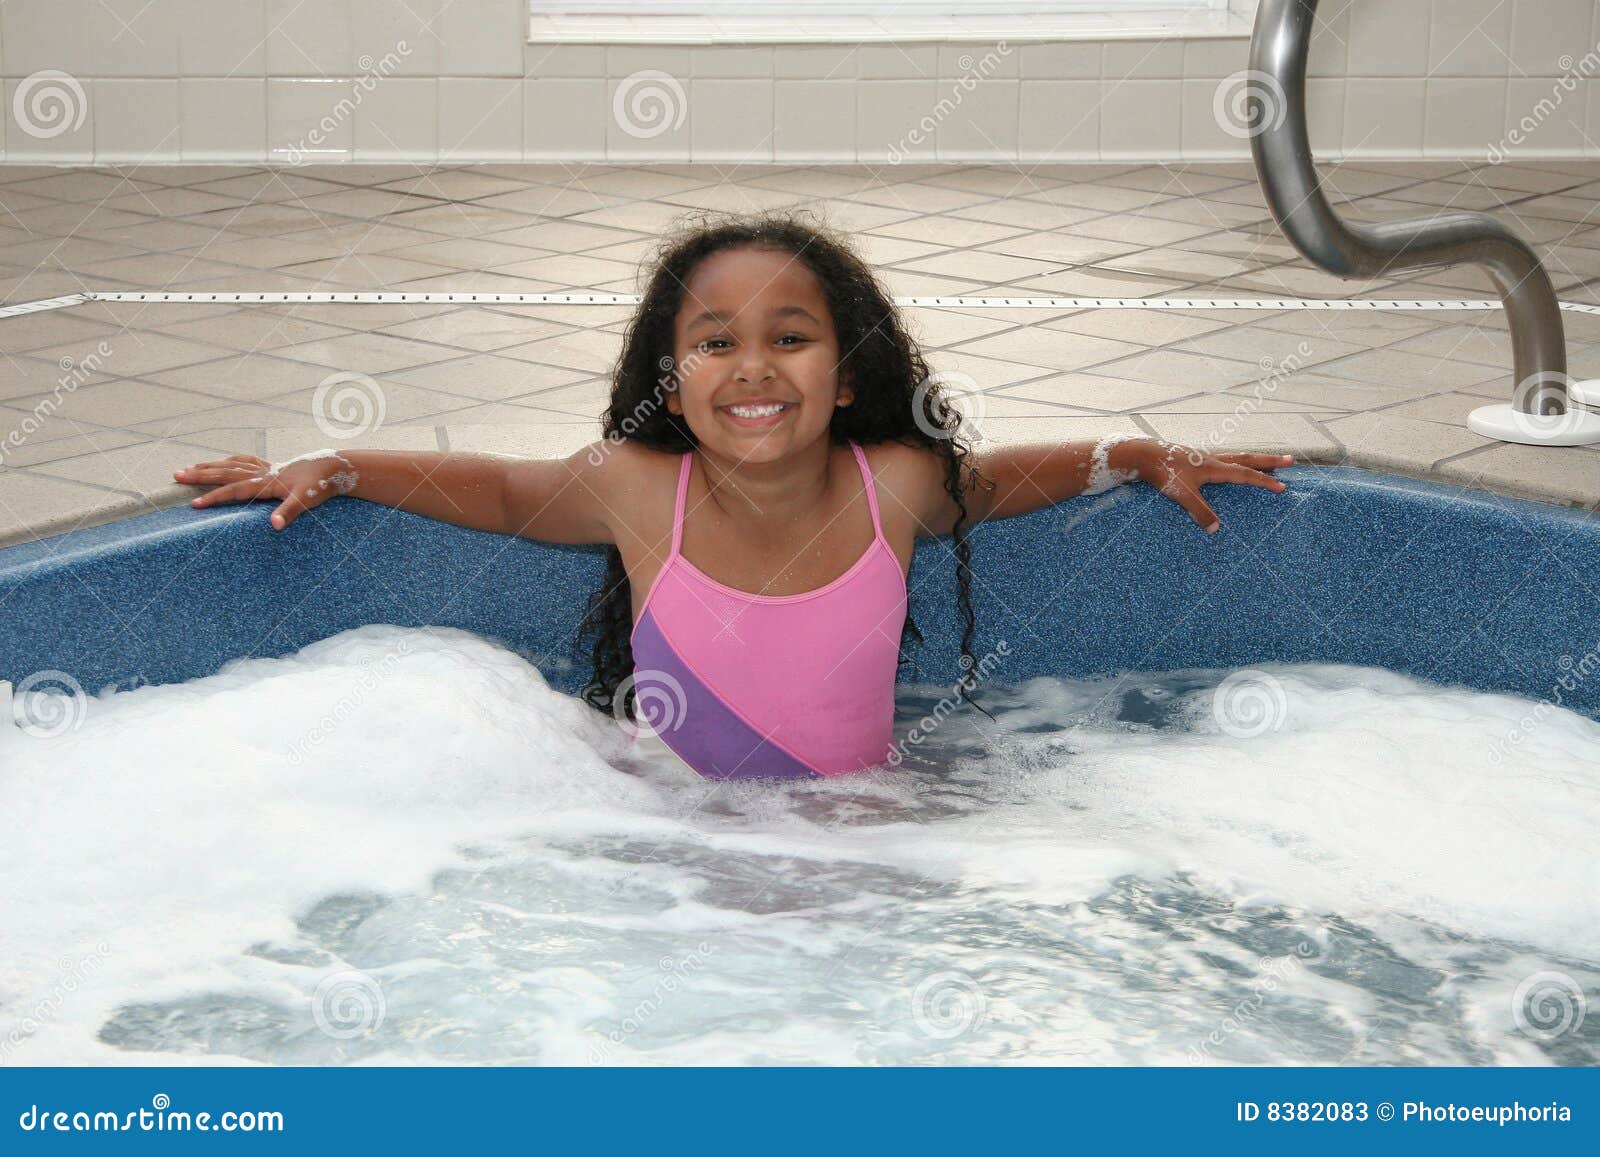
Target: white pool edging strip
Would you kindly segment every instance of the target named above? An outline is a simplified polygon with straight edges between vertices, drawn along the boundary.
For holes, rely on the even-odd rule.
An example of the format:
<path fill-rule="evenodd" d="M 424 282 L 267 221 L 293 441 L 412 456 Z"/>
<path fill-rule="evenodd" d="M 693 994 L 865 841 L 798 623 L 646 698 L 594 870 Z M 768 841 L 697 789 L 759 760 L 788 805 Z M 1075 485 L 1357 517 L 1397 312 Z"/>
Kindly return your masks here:
<path fill-rule="evenodd" d="M 272 292 L 220 291 L 212 292 L 92 291 L 60 297 L 0 307 L 0 319 L 99 301 L 163 303 L 272 304 L 468 304 L 501 305 L 638 305 L 640 295 L 589 293 L 358 292 Z M 1486 311 L 1502 309 L 1499 300 L 1188 298 L 1137 298 L 908 296 L 892 299 L 897 306 L 965 308 L 1267 310 Z M 1561 301 L 1563 311 L 1600 315 L 1600 305 Z"/>

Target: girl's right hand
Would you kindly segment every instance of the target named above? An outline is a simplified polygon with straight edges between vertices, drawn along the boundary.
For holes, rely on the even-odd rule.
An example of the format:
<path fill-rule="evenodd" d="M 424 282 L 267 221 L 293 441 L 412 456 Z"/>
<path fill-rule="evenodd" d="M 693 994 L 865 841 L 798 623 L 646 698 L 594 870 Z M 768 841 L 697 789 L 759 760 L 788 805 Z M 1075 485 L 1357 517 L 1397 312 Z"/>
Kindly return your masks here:
<path fill-rule="evenodd" d="M 263 459 L 250 455 L 235 455 L 223 460 L 201 463 L 173 472 L 177 482 L 193 485 L 216 485 L 214 489 L 193 499 L 190 505 L 197 507 L 267 498 L 283 499 L 268 521 L 277 530 L 285 529 L 300 514 L 320 504 L 333 495 L 349 491 L 342 481 L 352 477 L 350 462 L 339 456 L 292 459 L 277 467 Z"/>

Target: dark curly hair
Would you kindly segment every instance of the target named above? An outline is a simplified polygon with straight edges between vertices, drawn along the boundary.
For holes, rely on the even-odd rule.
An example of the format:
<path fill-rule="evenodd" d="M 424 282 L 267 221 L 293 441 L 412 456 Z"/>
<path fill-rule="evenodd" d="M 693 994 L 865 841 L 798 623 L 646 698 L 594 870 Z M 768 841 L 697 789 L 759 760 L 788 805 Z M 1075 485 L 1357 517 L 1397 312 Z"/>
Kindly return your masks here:
<path fill-rule="evenodd" d="M 831 444 L 898 442 L 931 450 L 946 461 L 946 488 L 960 512 L 952 534 L 959 600 L 965 620 L 961 641 L 963 674 L 956 684 L 957 700 L 965 699 L 977 680 L 970 644 L 976 629 L 970 591 L 970 544 L 966 541 L 966 484 L 993 486 L 966 457 L 972 452 L 962 436 L 961 415 L 948 403 L 892 303 L 867 266 L 840 234 L 826 224 L 802 222 L 809 210 L 777 210 L 756 214 L 696 214 L 664 237 L 648 270 L 648 285 L 626 332 L 602 426 L 606 440 L 630 439 L 661 452 L 682 453 L 698 444 L 686 422 L 662 404 L 662 389 L 673 389 L 674 324 L 693 270 L 709 255 L 738 247 L 788 252 L 815 273 L 832 316 L 841 352 L 840 371 L 847 371 L 855 392 L 852 404 L 834 409 L 828 434 Z M 616 692 L 633 672 L 631 589 L 619 549 L 611 546 L 603 586 L 590 599 L 580 634 L 598 633 L 593 646 L 593 681 L 583 688 L 582 698 L 598 710 L 614 713 Z M 923 639 L 908 609 L 900 647 L 904 665 L 906 636 Z M 631 684 L 622 706 L 629 720 L 635 719 Z"/>

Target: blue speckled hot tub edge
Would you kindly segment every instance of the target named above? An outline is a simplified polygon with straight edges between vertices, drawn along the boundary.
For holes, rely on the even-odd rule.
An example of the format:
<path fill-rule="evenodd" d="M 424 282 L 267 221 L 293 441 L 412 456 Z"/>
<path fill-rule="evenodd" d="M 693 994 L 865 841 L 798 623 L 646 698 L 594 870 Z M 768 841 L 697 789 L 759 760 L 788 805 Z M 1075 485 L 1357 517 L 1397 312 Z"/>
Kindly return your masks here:
<path fill-rule="evenodd" d="M 1007 653 L 992 666 L 993 679 L 1313 661 L 1379 665 L 1445 683 L 1545 698 L 1600 642 L 1600 520 L 1592 512 L 1345 467 L 1307 466 L 1282 471 L 1291 488 L 1281 494 L 1239 486 L 1207 488 L 1224 528 L 1208 537 L 1176 506 L 1142 483 L 974 528 L 973 591 L 980 659 L 1005 640 Z M 90 691 L 199 678 L 239 655 L 275 656 L 367 622 L 458 627 L 496 639 L 538 664 L 553 687 L 574 693 L 588 680 L 588 639 L 576 635 L 584 606 L 603 574 L 603 548 L 555 545 L 473 531 L 357 500 L 336 498 L 281 533 L 269 529 L 267 503 L 202 511 L 177 507 L 0 550 L 0 678 L 18 682 L 42 670 L 65 672 Z M 959 636 L 953 556 L 948 538 L 919 541 L 910 579 L 911 610 L 925 641 L 909 645 L 900 680 L 951 684 L 958 674 Z M 1560 692 L 1566 706 L 1600 718 L 1599 676 Z"/>

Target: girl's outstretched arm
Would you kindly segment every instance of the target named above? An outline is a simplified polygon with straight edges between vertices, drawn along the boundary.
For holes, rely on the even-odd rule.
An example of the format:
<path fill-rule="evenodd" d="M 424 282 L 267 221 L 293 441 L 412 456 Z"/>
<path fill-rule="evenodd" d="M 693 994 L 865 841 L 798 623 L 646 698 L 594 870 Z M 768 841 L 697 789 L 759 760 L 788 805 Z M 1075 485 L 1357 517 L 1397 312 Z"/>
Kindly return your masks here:
<path fill-rule="evenodd" d="M 246 454 L 174 471 L 177 482 L 217 487 L 192 500 L 195 507 L 261 499 L 281 499 L 269 520 L 273 529 L 284 530 L 300 515 L 339 493 L 466 527 L 560 543 L 614 542 L 608 513 L 617 503 L 607 495 L 630 470 L 632 454 L 594 444 L 563 459 L 536 459 L 497 454 L 325 449 L 275 464 Z"/>
<path fill-rule="evenodd" d="M 1182 506 L 1207 533 L 1217 531 L 1220 521 L 1199 490 L 1208 483 L 1239 483 L 1281 492 L 1286 485 L 1268 472 L 1293 463 L 1293 455 L 1256 453 L 1213 453 L 1152 438 L 1115 435 L 1095 440 L 1006 444 L 976 451 L 967 459 L 991 485 L 968 485 L 965 500 L 968 523 L 1022 515 L 1084 493 L 1096 493 L 1126 482 L 1145 481 Z M 959 513 L 945 489 L 944 468 L 937 455 L 922 450 L 911 492 L 918 496 L 924 532 L 932 536 L 951 532 Z"/>

